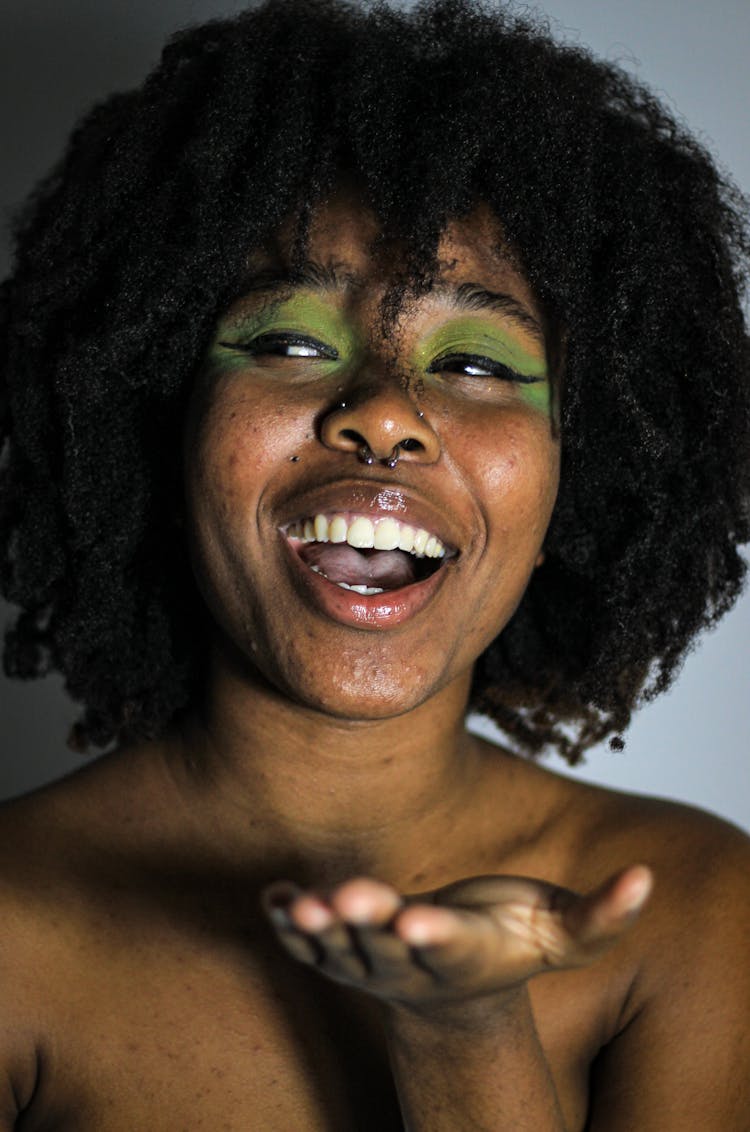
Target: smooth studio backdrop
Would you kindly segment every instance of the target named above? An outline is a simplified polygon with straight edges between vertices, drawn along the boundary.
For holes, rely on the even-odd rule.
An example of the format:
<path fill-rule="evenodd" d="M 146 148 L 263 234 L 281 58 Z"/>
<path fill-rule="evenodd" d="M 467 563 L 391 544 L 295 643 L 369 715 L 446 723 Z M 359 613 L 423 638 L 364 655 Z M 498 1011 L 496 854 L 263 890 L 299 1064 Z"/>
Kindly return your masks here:
<path fill-rule="evenodd" d="M 164 38 L 185 24 L 240 10 L 244 4 L 230 0 L 79 0 L 0 0 L 0 224 L 0 276 L 6 276 L 9 264 L 7 225 L 13 209 L 58 156 L 71 126 L 94 100 L 139 82 L 157 60 Z M 551 0 L 541 6 L 559 34 L 590 46 L 598 55 L 621 63 L 658 91 L 700 136 L 745 192 L 750 192 L 750 152 L 748 124 L 750 81 L 747 54 L 750 43 L 750 5 L 747 0 L 721 0 L 713 4 L 674 0 Z M 642 710 L 628 734 L 625 752 L 593 751 L 578 776 L 619 788 L 671 797 L 710 809 L 750 830 L 750 703 L 747 660 L 750 637 L 750 596 L 746 595 L 718 629 L 701 639 L 670 694 Z M 76 713 L 55 677 L 23 686 L 0 677 L 0 798 L 17 794 L 69 771 L 82 761 L 65 749 L 65 734 Z M 11 611 L 0 603 L 0 625 L 8 621 Z"/>

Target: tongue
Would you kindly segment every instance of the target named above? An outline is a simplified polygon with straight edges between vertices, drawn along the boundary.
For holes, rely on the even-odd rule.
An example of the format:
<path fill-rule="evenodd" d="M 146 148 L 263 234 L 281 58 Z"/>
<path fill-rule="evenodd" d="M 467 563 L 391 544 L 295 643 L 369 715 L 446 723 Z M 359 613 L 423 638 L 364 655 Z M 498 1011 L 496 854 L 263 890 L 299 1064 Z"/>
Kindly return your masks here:
<path fill-rule="evenodd" d="M 416 580 L 413 557 L 402 551 L 357 550 L 345 544 L 308 543 L 299 548 L 300 557 L 309 566 L 317 566 L 330 581 L 358 585 L 375 586 L 385 589 L 394 589 L 409 585 Z"/>

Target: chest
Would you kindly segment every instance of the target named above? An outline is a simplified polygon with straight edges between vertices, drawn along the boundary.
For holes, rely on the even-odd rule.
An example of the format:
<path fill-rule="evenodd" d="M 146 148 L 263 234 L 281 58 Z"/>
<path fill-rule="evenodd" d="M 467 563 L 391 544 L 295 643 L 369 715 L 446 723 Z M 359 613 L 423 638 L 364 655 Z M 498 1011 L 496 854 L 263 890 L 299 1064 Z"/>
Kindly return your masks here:
<path fill-rule="evenodd" d="M 377 1008 L 363 996 L 325 982 L 319 975 L 275 953 L 273 943 L 248 946 L 134 946 L 115 954 L 108 948 L 73 962 L 47 985 L 44 1012 L 48 1026 L 43 1075 L 35 1103 L 17 1127 L 24 1132 L 52 1126 L 63 1132 L 131 1132 L 134 1127 L 155 1132 L 197 1132 L 201 1129 L 256 1132 L 402 1132 L 403 1127 Z M 608 1009 L 606 973 L 594 970 L 546 976 L 531 985 L 536 1022 L 570 1127 L 582 1129 L 586 1120 L 588 1069 L 602 1041 Z"/>

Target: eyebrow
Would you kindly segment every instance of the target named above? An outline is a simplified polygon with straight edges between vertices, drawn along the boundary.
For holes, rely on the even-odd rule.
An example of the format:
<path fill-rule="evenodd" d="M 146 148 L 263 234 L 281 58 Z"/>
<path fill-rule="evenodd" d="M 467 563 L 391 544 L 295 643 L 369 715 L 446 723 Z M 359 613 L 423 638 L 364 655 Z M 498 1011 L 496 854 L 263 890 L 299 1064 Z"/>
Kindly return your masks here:
<path fill-rule="evenodd" d="M 234 290 L 235 301 L 247 295 L 262 292 L 274 292 L 287 290 L 291 288 L 304 288 L 314 290 L 344 290 L 362 283 L 354 273 L 342 269 L 344 265 L 333 263 L 325 264 L 311 260 L 306 260 L 293 268 L 285 269 L 276 267 L 262 270 L 252 270 L 243 276 Z"/>
<path fill-rule="evenodd" d="M 457 309 L 474 311 L 485 310 L 496 311 L 506 315 L 527 330 L 544 345 L 544 336 L 541 324 L 526 305 L 507 293 L 491 291 L 473 283 L 467 282 L 454 289 L 444 288 L 440 285 L 435 289 L 440 293 L 446 293 L 451 302 Z"/>
<path fill-rule="evenodd" d="M 289 270 L 275 268 L 248 272 L 240 281 L 235 291 L 235 301 L 245 296 L 261 292 L 273 293 L 296 288 L 329 291 L 339 291 L 362 287 L 362 278 L 340 264 L 306 260 Z M 541 324 L 528 307 L 508 293 L 489 290 L 471 282 L 466 282 L 456 287 L 439 282 L 432 291 L 461 311 L 478 311 L 487 310 L 501 313 L 529 332 L 544 346 L 544 333 Z"/>

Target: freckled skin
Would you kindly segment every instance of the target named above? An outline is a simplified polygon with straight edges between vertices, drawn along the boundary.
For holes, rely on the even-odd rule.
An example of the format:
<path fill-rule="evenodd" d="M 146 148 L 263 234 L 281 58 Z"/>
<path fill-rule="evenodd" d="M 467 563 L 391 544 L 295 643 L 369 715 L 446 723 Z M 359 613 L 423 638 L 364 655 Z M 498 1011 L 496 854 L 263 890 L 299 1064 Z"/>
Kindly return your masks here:
<path fill-rule="evenodd" d="M 372 718 L 405 711 L 456 681 L 467 683 L 476 654 L 489 643 L 515 610 L 540 552 L 557 491 L 560 450 L 552 426 L 544 346 L 503 312 L 459 313 L 438 292 L 408 305 L 389 341 L 383 342 L 378 304 L 389 277 L 390 264 L 370 259 L 367 229 L 351 223 L 345 208 L 334 206 L 320 215 L 312 229 L 310 257 L 343 265 L 363 283 L 352 292 L 284 293 L 278 301 L 252 294 L 237 303 L 219 324 L 188 433 L 188 496 L 196 519 L 194 554 L 207 603 L 241 653 L 249 655 L 241 625 L 251 623 L 258 648 L 251 658 L 271 682 L 298 701 L 350 718 Z M 420 427 L 429 430 L 433 454 L 428 462 L 412 460 L 406 452 L 389 478 L 425 495 L 440 512 L 448 512 L 460 537 L 459 591 L 447 583 L 423 616 L 384 634 L 334 624 L 285 593 L 278 565 L 274 513 L 276 500 L 332 474 L 355 479 L 362 471 L 352 453 L 333 450 L 320 437 L 350 411 L 361 414 L 352 427 L 376 415 L 400 428 L 417 411 L 413 395 L 398 379 L 398 373 L 419 377 Z M 534 312 L 534 300 L 518 271 L 502 257 L 488 267 L 487 246 L 468 225 L 457 223 L 448 228 L 439 253 L 447 265 L 443 282 L 457 286 L 469 280 L 512 294 Z M 442 360 L 454 354 L 476 355 L 516 371 L 519 381 L 443 367 Z M 336 356 L 288 357 L 274 352 L 277 334 L 311 336 Z M 377 670 L 377 679 L 352 680 L 362 660 Z M 222 504 L 227 498 L 238 502 L 228 523 Z M 435 645 L 435 623 L 444 627 L 440 648 Z M 294 608 L 294 627 L 288 625 L 288 609 Z M 354 409 L 338 410 L 341 399 Z"/>
<path fill-rule="evenodd" d="M 375 223 L 356 201 L 344 195 L 315 216 L 310 253 L 342 263 L 362 284 L 351 292 L 242 297 L 223 318 L 195 391 L 185 435 L 186 531 L 213 628 L 206 680 L 188 714 L 163 738 L 108 755 L 51 788 L 0 808 L 0 1127 L 66 1128 L 66 1132 L 172 1132 L 177 1128 L 323 1132 L 451 1132 L 470 1127 L 607 1132 L 745 1132 L 750 1101 L 742 1049 L 750 1005 L 747 840 L 708 816 L 658 801 L 610 793 L 558 775 L 466 733 L 464 719 L 474 659 L 511 616 L 538 559 L 557 490 L 559 453 L 542 341 L 506 312 L 456 312 L 437 291 L 405 306 L 388 342 L 379 337 L 378 304 L 394 264 L 370 257 Z M 417 501 L 446 524 L 460 552 L 428 606 L 396 628 L 345 625 L 319 608 L 291 569 L 277 527 L 317 487 L 345 491 L 350 505 L 402 518 Z M 444 233 L 442 282 L 500 291 L 535 316 L 534 296 L 505 249 L 498 222 L 482 207 Z M 283 880 L 298 886 L 281 928 L 260 903 Z M 357 436 L 381 457 L 409 437 L 395 468 L 359 463 Z M 285 264 L 289 232 L 252 260 L 260 270 Z M 645 861 L 657 879 L 653 898 L 634 927 L 630 917 L 650 873 L 632 862 Z M 483 359 L 540 380 L 530 383 L 483 371 Z M 295 358 L 277 338 L 308 339 Z M 432 933 L 432 946 L 415 948 L 412 932 Z"/>

